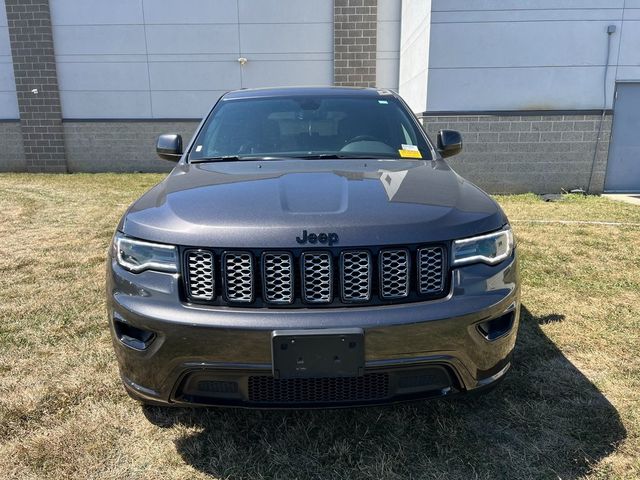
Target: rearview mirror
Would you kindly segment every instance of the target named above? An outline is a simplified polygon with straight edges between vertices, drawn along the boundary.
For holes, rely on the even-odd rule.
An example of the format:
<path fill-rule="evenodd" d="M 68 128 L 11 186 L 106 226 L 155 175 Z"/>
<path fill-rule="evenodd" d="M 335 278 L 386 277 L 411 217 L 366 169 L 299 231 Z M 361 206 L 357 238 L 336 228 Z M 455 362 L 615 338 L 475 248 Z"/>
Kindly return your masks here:
<path fill-rule="evenodd" d="M 440 130 L 437 136 L 437 147 L 442 157 L 449 157 L 458 154 L 462 149 L 462 136 L 458 131 L 450 130 Z"/>
<path fill-rule="evenodd" d="M 156 147 L 156 152 L 159 157 L 163 159 L 177 162 L 181 157 L 183 152 L 182 147 L 182 139 L 180 135 L 176 134 L 163 134 L 158 137 Z"/>

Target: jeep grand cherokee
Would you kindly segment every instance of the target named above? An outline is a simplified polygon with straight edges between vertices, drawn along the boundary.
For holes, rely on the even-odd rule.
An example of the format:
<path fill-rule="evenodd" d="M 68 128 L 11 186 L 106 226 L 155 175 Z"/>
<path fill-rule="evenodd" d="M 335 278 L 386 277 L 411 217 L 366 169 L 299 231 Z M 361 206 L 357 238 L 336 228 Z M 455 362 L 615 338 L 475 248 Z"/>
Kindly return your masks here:
<path fill-rule="evenodd" d="M 440 130 L 434 147 L 410 109 L 395 93 L 383 90 L 346 88 L 284 88 L 244 90 L 227 93 L 215 104 L 184 149 L 180 135 L 161 135 L 156 146 L 160 157 L 178 162 L 169 176 L 130 206 L 117 228 L 107 262 L 107 291 L 110 326 L 123 383 L 130 395 L 148 404 L 225 405 L 277 408 L 322 407 L 381 403 L 481 391 L 496 384 L 508 371 L 519 319 L 519 275 L 513 236 L 504 212 L 487 194 L 455 173 L 443 159 L 463 148 L 459 132 Z"/>

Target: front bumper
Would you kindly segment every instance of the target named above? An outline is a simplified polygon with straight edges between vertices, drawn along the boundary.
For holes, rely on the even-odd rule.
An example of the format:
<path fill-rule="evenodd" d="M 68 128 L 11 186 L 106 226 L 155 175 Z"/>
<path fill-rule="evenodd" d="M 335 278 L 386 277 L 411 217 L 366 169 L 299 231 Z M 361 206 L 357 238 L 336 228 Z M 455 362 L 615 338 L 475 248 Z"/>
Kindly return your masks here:
<path fill-rule="evenodd" d="M 501 379 L 509 368 L 519 320 L 519 274 L 515 252 L 513 257 L 495 266 L 479 264 L 453 269 L 449 296 L 439 300 L 382 306 L 317 309 L 264 309 L 189 305 L 179 302 L 178 275 L 149 271 L 133 274 L 121 268 L 110 258 L 107 267 L 107 299 L 112 337 L 124 385 L 132 396 L 149 403 L 191 405 L 228 405 L 269 408 L 313 407 L 384 403 L 426 397 L 440 396 L 488 388 Z M 365 331 L 365 370 L 363 376 L 339 379 L 276 380 L 272 377 L 271 336 L 273 330 L 341 328 L 356 327 Z"/>

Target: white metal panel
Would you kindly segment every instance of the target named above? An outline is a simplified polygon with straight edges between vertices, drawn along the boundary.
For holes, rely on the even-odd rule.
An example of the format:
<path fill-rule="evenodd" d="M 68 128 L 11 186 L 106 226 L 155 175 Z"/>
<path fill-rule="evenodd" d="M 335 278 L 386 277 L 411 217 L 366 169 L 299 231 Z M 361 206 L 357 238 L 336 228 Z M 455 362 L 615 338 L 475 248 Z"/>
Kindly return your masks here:
<path fill-rule="evenodd" d="M 0 119 L 18 119 L 19 115 L 13 67 L 7 22 L 5 4 L 4 0 L 0 0 Z"/>
<path fill-rule="evenodd" d="M 0 0 L 0 27 L 7 27 L 8 23 L 6 13 L 6 9 L 5 2 L 4 0 Z"/>
<path fill-rule="evenodd" d="M 569 9 L 592 8 L 622 8 L 624 4 L 625 0 L 433 0 L 433 11 L 470 10 L 507 10 L 530 9 L 552 9 L 565 8 Z M 627 4 L 628 2 L 637 0 L 627 0 Z"/>
<path fill-rule="evenodd" d="M 604 67 L 557 67 L 553 68 L 534 67 L 530 68 L 486 68 L 434 69 L 429 71 L 428 111 L 508 110 L 592 109 L 602 105 L 602 82 Z"/>
<path fill-rule="evenodd" d="M 0 92 L 16 92 L 15 81 L 12 66 L 11 64 L 0 61 Z"/>
<path fill-rule="evenodd" d="M 146 30 L 148 54 L 205 54 L 228 53 L 239 54 L 239 45 L 238 28 L 236 24 L 205 24 L 201 25 L 173 25 L 169 27 L 165 25 L 147 25 Z"/>
<path fill-rule="evenodd" d="M 143 24 L 142 5 L 142 0 L 49 0 L 52 25 L 90 25 L 113 24 Z"/>
<path fill-rule="evenodd" d="M 225 91 L 219 90 L 208 90 L 206 91 L 152 91 L 151 95 L 154 111 L 154 116 L 158 118 L 201 118 L 208 112 L 211 107 Z"/>
<path fill-rule="evenodd" d="M 238 19 L 237 13 L 238 9 L 237 0 L 181 0 L 178 2 L 174 0 L 144 0 L 144 14 L 145 20 L 148 25 L 160 24 L 171 25 L 202 24 L 237 23 Z M 168 35 L 171 35 L 171 28 L 166 30 Z"/>
<path fill-rule="evenodd" d="M 7 26 L 0 26 L 0 61 L 5 61 L 3 62 L 11 61 L 11 51 L 9 39 L 9 34 Z"/>
<path fill-rule="evenodd" d="M 333 46 L 333 29 L 332 24 L 324 23 L 292 24 L 246 24 L 240 23 L 241 51 L 243 55 L 248 57 L 251 53 L 307 53 L 332 52 Z"/>
<path fill-rule="evenodd" d="M 377 28 L 377 52 L 390 52 L 399 53 L 400 41 L 400 21 L 379 21 Z"/>
<path fill-rule="evenodd" d="M 245 65 L 242 72 L 243 86 L 247 88 L 275 86 L 301 86 L 330 85 L 333 79 L 332 73 L 333 61 L 327 61 L 262 61 L 250 62 Z"/>
<path fill-rule="evenodd" d="M 616 71 L 616 81 L 640 81 L 640 65 L 636 65 L 634 66 L 619 66 Z"/>
<path fill-rule="evenodd" d="M 242 68 L 242 86 L 247 88 L 273 86 L 308 85 L 329 85 L 333 83 L 333 1 L 313 1 L 239 0 L 240 22 L 240 54 L 249 60 Z"/>
<path fill-rule="evenodd" d="M 433 0 L 433 22 L 431 26 L 427 102 L 427 109 L 433 111 L 551 109 L 597 109 L 603 107 L 603 79 L 608 39 L 611 47 L 607 85 L 608 95 L 606 106 L 611 106 L 617 62 L 637 64 L 640 56 L 633 47 L 640 39 L 633 27 L 625 28 L 622 23 L 624 1 L 620 0 L 479 0 L 472 3 L 462 0 Z M 616 31 L 609 39 L 607 35 L 607 25 L 615 25 Z M 619 57 L 620 32 L 624 35 Z"/>
<path fill-rule="evenodd" d="M 15 91 L 0 91 L 0 119 L 19 119 L 19 112 L 16 93 Z"/>
<path fill-rule="evenodd" d="M 591 21 L 595 20 L 606 21 L 612 21 L 621 20 L 623 9 L 619 8 L 587 9 L 559 9 L 537 10 L 509 10 L 487 11 L 478 10 L 464 11 L 452 11 L 440 12 L 434 11 L 432 15 L 433 23 L 487 23 L 504 22 L 519 23 L 539 21 Z"/>
<path fill-rule="evenodd" d="M 168 0 L 116 0 L 108 2 L 97 0 L 51 0 L 54 36 L 64 118 L 158 118 L 201 117 L 224 91 L 246 86 L 332 84 L 333 74 L 333 0 L 308 1 L 288 0 L 186 0 L 179 2 Z M 250 60 L 242 72 L 237 59 L 242 55 Z"/>
<path fill-rule="evenodd" d="M 624 20 L 626 24 L 626 21 L 640 20 L 640 8 L 625 8 L 624 11 Z"/>
<path fill-rule="evenodd" d="M 149 91 L 139 92 L 110 91 L 60 91 L 63 118 L 72 119 L 145 118 L 152 118 Z"/>
<path fill-rule="evenodd" d="M 626 66 L 636 66 L 640 65 L 640 21 L 629 21 L 625 20 L 621 33 L 619 64 Z"/>
<path fill-rule="evenodd" d="M 240 84 L 240 67 L 236 60 L 226 62 L 149 62 L 150 85 L 151 91 L 164 90 L 184 91 L 195 90 L 203 91 L 212 90 L 228 90 L 238 88 Z"/>
<path fill-rule="evenodd" d="M 401 21 L 400 23 L 401 3 L 399 0 L 379 0 L 378 5 L 377 32 L 376 65 L 376 86 L 398 90 L 399 72 Z"/>
<path fill-rule="evenodd" d="M 298 23 L 305 24 L 323 22 L 333 23 L 333 0 L 238 0 L 240 23 Z"/>
<path fill-rule="evenodd" d="M 53 27 L 54 44 L 57 55 L 92 55 L 115 54 L 121 55 L 136 54 L 146 54 L 145 38 L 143 25 L 59 25 Z"/>
<path fill-rule="evenodd" d="M 620 22 L 571 22 L 558 21 L 554 22 L 516 22 L 431 24 L 431 45 L 430 68 L 497 67 L 518 67 L 529 66 L 542 67 L 565 66 L 604 65 L 606 56 L 606 29 L 608 24 L 615 23 L 620 30 Z M 617 42 L 612 42 L 611 61 L 617 57 Z"/>
<path fill-rule="evenodd" d="M 146 62 L 107 62 L 103 63 L 85 62 L 64 62 L 57 65 L 58 80 L 62 90 L 81 91 L 147 91 L 149 86 L 149 80 Z"/>
<path fill-rule="evenodd" d="M 378 16 L 378 20 L 386 21 L 390 21 L 401 22 L 401 8 L 402 0 L 378 0 L 377 12 Z"/>

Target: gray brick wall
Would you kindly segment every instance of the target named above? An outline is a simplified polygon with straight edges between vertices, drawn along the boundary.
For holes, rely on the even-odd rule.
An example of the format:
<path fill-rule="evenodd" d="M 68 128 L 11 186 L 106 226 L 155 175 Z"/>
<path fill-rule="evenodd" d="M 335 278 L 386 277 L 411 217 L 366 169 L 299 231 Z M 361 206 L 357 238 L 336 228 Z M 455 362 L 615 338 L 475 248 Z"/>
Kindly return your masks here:
<path fill-rule="evenodd" d="M 61 111 L 48 0 L 5 0 L 19 111 L 24 155 L 27 170 L 41 172 L 66 172 L 64 135 L 61 120 Z M 33 89 L 37 89 L 37 94 L 32 93 Z"/>
<path fill-rule="evenodd" d="M 597 132 L 600 115 L 583 115 L 578 113 L 574 115 L 508 116 L 430 116 L 423 119 L 425 129 L 434 142 L 439 129 L 451 129 L 460 131 L 463 136 L 463 153 L 447 159 L 451 166 L 459 173 L 482 188 L 494 193 L 553 193 L 576 188 L 587 189 L 596 141 Z M 603 189 L 611 128 L 611 116 L 607 115 L 604 120 L 591 186 L 591 193 L 601 193 Z"/>
<path fill-rule="evenodd" d="M 357 86 L 374 87 L 376 83 L 377 18 L 377 0 L 334 0 L 334 84 L 338 86 Z"/>
<path fill-rule="evenodd" d="M 184 146 L 188 143 L 198 124 L 198 121 L 68 121 L 63 122 L 67 145 L 68 168 L 70 172 L 167 172 L 176 164 L 156 157 L 155 149 L 157 136 L 164 133 L 177 133 L 182 135 Z"/>
<path fill-rule="evenodd" d="M 25 171 L 26 167 L 24 155 L 19 121 L 0 121 L 0 171 L 7 172 Z"/>

